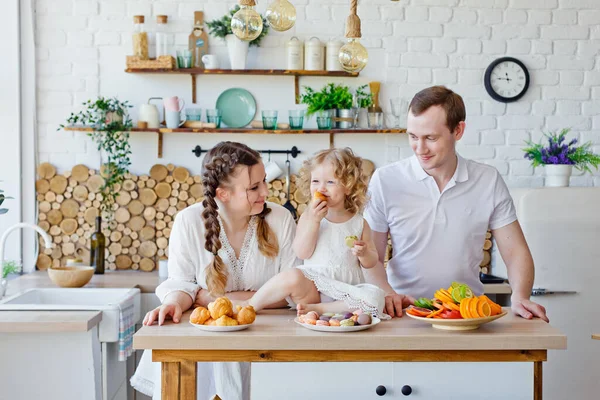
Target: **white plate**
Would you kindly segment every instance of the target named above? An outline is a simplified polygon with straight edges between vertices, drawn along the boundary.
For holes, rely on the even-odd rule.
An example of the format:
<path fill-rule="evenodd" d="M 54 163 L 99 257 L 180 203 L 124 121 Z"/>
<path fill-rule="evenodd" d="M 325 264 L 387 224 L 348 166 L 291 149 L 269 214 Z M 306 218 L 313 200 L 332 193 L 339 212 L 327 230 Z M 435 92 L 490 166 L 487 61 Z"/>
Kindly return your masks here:
<path fill-rule="evenodd" d="M 431 324 L 435 328 L 445 330 L 461 331 L 478 329 L 482 325 L 493 321 L 507 315 L 507 311 L 503 309 L 502 313 L 493 316 L 481 318 L 459 319 L 436 319 L 423 317 L 419 317 L 406 313 L 408 317 Z"/>
<path fill-rule="evenodd" d="M 195 324 L 190 321 L 190 324 L 202 330 L 212 332 L 229 332 L 245 330 L 251 326 L 251 324 L 240 325 L 230 326 L 221 326 L 207 325 Z"/>
<path fill-rule="evenodd" d="M 376 317 L 372 317 L 372 323 L 369 325 L 341 326 L 321 326 L 306 324 L 299 321 L 297 317 L 294 320 L 294 322 L 308 329 L 321 332 L 335 332 L 340 333 L 353 332 L 365 330 L 370 328 L 380 323 L 382 321 Z"/>

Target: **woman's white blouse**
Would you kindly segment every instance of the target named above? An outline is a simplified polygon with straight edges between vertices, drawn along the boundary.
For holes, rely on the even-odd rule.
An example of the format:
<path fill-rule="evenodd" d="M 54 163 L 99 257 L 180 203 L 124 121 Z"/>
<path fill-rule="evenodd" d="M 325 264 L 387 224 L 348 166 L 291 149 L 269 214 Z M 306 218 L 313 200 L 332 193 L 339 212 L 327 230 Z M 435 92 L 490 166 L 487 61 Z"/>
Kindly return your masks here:
<path fill-rule="evenodd" d="M 258 217 L 252 216 L 238 260 L 222 228 L 220 236 L 222 246 L 219 253 L 228 269 L 228 280 L 225 292 L 238 291 L 256 291 L 268 280 L 279 272 L 297 265 L 297 260 L 292 248 L 296 225 L 290 212 L 281 206 L 273 203 L 267 203 L 272 212 L 267 215 L 266 220 L 277 238 L 279 245 L 279 255 L 273 259 L 266 258 L 259 250 L 256 229 Z M 212 254 L 204 248 L 206 231 L 202 214 L 204 207 L 200 202 L 183 210 L 177 214 L 171 233 L 169 246 L 168 279 L 157 287 L 156 293 L 162 303 L 167 295 L 174 291 L 182 291 L 189 294 L 194 300 L 199 289 L 207 289 L 205 271 L 214 258 Z"/>

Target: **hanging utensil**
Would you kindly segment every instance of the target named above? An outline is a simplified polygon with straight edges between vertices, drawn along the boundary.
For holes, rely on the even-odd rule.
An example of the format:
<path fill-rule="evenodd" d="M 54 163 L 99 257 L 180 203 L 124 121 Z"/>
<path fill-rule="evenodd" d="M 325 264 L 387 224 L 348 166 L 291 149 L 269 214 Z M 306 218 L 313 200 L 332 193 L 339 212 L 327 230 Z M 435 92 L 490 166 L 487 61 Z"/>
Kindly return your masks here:
<path fill-rule="evenodd" d="M 283 206 L 284 208 L 288 209 L 291 213 L 294 219 L 298 218 L 297 217 L 297 213 L 296 210 L 291 202 L 290 197 L 290 188 L 291 182 L 290 178 L 291 172 L 291 164 L 288 158 L 286 161 L 286 172 L 287 194 L 287 200 Z"/>

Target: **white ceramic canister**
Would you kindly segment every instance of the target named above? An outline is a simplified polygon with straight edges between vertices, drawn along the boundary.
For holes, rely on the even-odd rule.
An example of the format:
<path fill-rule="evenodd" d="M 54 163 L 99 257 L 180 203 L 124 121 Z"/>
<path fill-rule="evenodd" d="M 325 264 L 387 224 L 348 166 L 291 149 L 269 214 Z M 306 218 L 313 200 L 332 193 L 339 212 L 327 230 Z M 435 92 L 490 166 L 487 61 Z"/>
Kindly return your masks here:
<path fill-rule="evenodd" d="M 324 70 L 325 63 L 324 56 L 324 47 L 322 42 L 316 37 L 313 37 L 305 43 L 305 70 L 321 71 Z"/>
<path fill-rule="evenodd" d="M 339 51 L 343 45 L 343 41 L 331 39 L 326 46 L 326 71 L 342 71 L 343 69 L 339 60 Z"/>
<path fill-rule="evenodd" d="M 290 40 L 286 42 L 286 68 L 289 70 L 304 70 L 304 55 L 303 42 L 294 36 Z"/>

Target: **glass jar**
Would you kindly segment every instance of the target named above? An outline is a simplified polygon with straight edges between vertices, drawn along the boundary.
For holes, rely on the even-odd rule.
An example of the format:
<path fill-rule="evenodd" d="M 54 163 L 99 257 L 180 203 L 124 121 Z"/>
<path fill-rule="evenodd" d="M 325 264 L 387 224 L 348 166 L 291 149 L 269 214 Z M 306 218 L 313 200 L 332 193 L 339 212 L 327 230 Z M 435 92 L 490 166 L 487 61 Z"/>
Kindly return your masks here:
<path fill-rule="evenodd" d="M 157 15 L 157 29 L 155 37 L 156 39 L 156 58 L 162 56 L 166 56 L 170 55 L 168 45 L 169 47 L 169 36 L 166 25 L 168 20 L 168 16 L 164 15 Z"/>
<path fill-rule="evenodd" d="M 135 15 L 134 18 L 133 45 L 133 52 L 134 56 L 138 56 L 142 60 L 148 60 L 148 38 L 144 22 L 145 19 L 143 15 Z"/>

